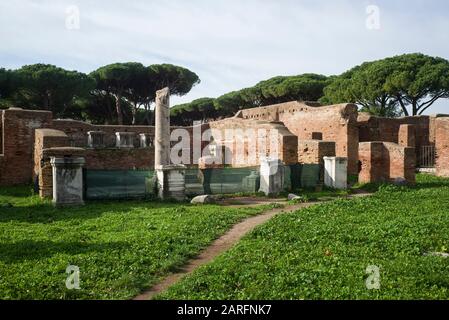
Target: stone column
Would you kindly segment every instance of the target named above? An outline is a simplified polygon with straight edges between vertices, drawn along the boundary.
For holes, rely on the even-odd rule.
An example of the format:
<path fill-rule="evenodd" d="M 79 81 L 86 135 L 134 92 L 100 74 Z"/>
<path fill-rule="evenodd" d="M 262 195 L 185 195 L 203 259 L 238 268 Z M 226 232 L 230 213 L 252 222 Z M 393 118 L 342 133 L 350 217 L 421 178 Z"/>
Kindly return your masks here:
<path fill-rule="evenodd" d="M 325 186 L 336 189 L 347 189 L 347 175 L 348 159 L 341 157 L 324 157 L 325 169 L 325 173 L 324 180 Z"/>
<path fill-rule="evenodd" d="M 86 160 L 81 157 L 52 157 L 50 161 L 52 166 L 53 180 L 53 202 L 55 206 L 78 205 L 84 205 L 83 194 L 83 174 L 82 169 Z"/>
<path fill-rule="evenodd" d="M 260 161 L 260 189 L 259 191 L 264 193 L 268 196 L 278 195 L 284 188 L 284 167 L 282 163 L 279 159 L 263 158 Z"/>
<path fill-rule="evenodd" d="M 170 123 L 169 88 L 165 88 L 156 92 L 156 106 L 155 111 L 156 115 L 155 132 L 155 139 L 154 143 L 155 149 L 155 165 L 158 193 L 159 198 L 166 199 L 185 200 L 185 171 L 186 167 L 183 165 L 170 165 Z"/>
<path fill-rule="evenodd" d="M 170 93 L 169 88 L 165 88 L 156 92 L 155 122 L 155 168 L 166 165 L 170 165 L 170 116 L 169 97 Z"/>

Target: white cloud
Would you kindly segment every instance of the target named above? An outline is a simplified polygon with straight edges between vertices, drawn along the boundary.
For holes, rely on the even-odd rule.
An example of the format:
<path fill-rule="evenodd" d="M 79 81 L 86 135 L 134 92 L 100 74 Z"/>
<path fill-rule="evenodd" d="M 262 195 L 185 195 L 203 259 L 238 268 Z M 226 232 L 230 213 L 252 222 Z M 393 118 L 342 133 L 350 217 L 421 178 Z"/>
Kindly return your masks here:
<path fill-rule="evenodd" d="M 422 52 L 449 58 L 448 38 L 449 20 L 444 16 L 449 6 L 443 1 L 429 5 L 427 1 L 397 1 L 394 5 L 386 1 L 350 1 L 236 0 L 111 1 L 65 0 L 61 1 L 37 0 L 19 0 L 0 2 L 0 57 L 3 66 L 14 68 L 26 64 L 40 62 L 52 63 L 64 67 L 89 72 L 104 64 L 120 61 L 139 61 L 145 64 L 166 62 L 182 65 L 191 69 L 199 74 L 203 82 L 185 97 L 172 99 L 174 103 L 187 101 L 204 96 L 217 96 L 229 91 L 252 85 L 259 81 L 275 75 L 311 72 L 327 74 L 336 74 L 364 61 L 407 52 Z M 370 31 L 365 27 L 366 6 L 370 4 L 377 4 L 380 9 L 381 27 L 380 31 Z M 69 30 L 65 28 L 66 8 L 70 5 L 78 5 L 81 15 L 81 30 Z M 445 104 L 441 104 L 428 112 L 443 112 Z"/>

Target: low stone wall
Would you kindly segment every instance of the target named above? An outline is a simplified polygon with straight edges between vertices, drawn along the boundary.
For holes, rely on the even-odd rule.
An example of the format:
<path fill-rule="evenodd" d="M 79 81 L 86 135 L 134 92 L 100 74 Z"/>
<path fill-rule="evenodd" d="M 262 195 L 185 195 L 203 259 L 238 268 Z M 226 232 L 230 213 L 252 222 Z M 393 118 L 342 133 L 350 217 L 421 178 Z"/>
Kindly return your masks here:
<path fill-rule="evenodd" d="M 108 170 L 149 170 L 154 168 L 154 149 L 149 147 L 145 148 L 104 148 L 100 149 L 72 147 L 70 147 L 70 138 L 66 133 L 59 130 L 51 129 L 36 129 L 35 134 L 34 161 L 34 168 L 33 173 L 36 181 L 39 188 L 39 192 L 42 197 L 52 197 L 52 169 L 50 163 L 50 157 L 85 157 L 85 169 Z"/>
<path fill-rule="evenodd" d="M 381 182 L 391 182 L 398 178 L 404 179 L 410 183 L 415 183 L 415 176 L 416 162 L 415 149 L 411 147 L 405 147 L 398 144 L 387 142 L 363 142 L 359 144 L 359 160 L 360 162 L 359 183 Z"/>
<path fill-rule="evenodd" d="M 93 125 L 85 122 L 73 120 L 54 120 L 52 128 L 58 130 L 65 132 L 68 136 L 72 146 L 84 148 L 88 146 L 88 131 L 99 131 L 104 132 L 105 141 L 104 142 L 104 147 L 109 148 L 114 148 L 116 145 L 116 132 L 131 132 L 135 133 L 135 139 L 134 144 L 137 148 L 139 146 L 138 137 L 140 133 L 146 133 L 153 137 L 154 135 L 154 126 L 130 126 L 108 125 Z"/>

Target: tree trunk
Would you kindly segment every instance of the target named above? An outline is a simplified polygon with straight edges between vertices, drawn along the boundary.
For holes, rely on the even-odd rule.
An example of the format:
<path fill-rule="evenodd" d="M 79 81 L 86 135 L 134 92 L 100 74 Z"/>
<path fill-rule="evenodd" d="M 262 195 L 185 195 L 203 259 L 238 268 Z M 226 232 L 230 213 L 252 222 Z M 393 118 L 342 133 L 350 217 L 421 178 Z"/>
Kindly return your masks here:
<path fill-rule="evenodd" d="M 411 115 L 416 116 L 418 114 L 417 105 L 417 100 L 415 99 L 412 100 L 412 104 L 413 114 Z"/>
<path fill-rule="evenodd" d="M 150 126 L 154 125 L 154 116 L 155 112 L 153 111 L 152 113 L 151 110 L 149 110 L 149 116 L 150 114 L 149 120 L 149 124 Z"/>
<path fill-rule="evenodd" d="M 402 102 L 402 98 L 399 96 L 397 96 L 397 98 L 399 102 L 403 112 L 404 112 L 404 116 L 409 116 L 408 110 L 407 109 L 403 101 Z"/>
<path fill-rule="evenodd" d="M 151 110 L 150 105 L 146 104 L 145 105 L 145 116 L 144 121 L 146 121 L 147 125 L 151 125 L 151 120 L 149 114 L 150 116 Z"/>
<path fill-rule="evenodd" d="M 113 108 L 111 104 L 110 95 L 110 94 L 108 91 L 105 96 L 106 103 L 108 114 L 107 119 L 106 117 L 107 124 L 113 123 L 114 115 Z M 100 104 L 100 101 L 98 101 L 98 104 Z"/>
<path fill-rule="evenodd" d="M 118 94 L 116 96 L 116 108 L 118 123 L 119 125 L 123 125 L 123 116 L 121 106 L 121 96 L 122 95 Z"/>
<path fill-rule="evenodd" d="M 137 105 L 135 104 L 132 109 L 132 125 L 136 125 L 137 108 Z"/>

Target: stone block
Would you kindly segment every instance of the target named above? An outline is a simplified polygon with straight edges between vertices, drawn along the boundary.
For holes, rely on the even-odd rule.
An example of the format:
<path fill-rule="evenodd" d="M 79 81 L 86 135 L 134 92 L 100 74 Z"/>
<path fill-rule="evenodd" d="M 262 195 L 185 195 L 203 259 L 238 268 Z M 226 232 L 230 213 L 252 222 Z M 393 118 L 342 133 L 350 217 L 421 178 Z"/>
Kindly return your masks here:
<path fill-rule="evenodd" d="M 215 198 L 213 196 L 209 195 L 202 195 L 194 197 L 191 201 L 191 204 L 211 204 L 216 202 Z"/>
<path fill-rule="evenodd" d="M 139 142 L 140 148 L 152 148 L 153 146 L 153 139 L 151 135 L 150 134 L 142 133 L 140 134 L 139 135 Z"/>
<path fill-rule="evenodd" d="M 105 132 L 101 131 L 88 131 L 87 134 L 87 142 L 88 148 L 104 148 L 105 146 L 104 135 L 105 137 Z"/>
<path fill-rule="evenodd" d="M 134 143 L 135 133 L 133 132 L 116 132 L 116 147 L 119 148 L 134 148 Z"/>
<path fill-rule="evenodd" d="M 53 202 L 56 206 L 79 205 L 84 205 L 83 194 L 83 174 L 82 169 L 85 162 L 84 158 L 80 157 L 75 158 L 73 157 L 64 157 L 62 158 L 52 157 L 50 161 L 52 166 L 53 180 Z"/>
<path fill-rule="evenodd" d="M 347 189 L 347 178 L 348 172 L 347 168 L 348 164 L 348 159 L 343 157 L 324 157 L 325 167 L 324 183 L 328 187 L 336 189 Z"/>
<path fill-rule="evenodd" d="M 180 201 L 185 200 L 185 173 L 186 167 L 183 165 L 165 165 L 163 166 L 158 166 L 156 169 L 157 185 L 158 193 L 158 197 L 162 199 L 174 199 Z"/>
<path fill-rule="evenodd" d="M 278 159 L 262 158 L 260 168 L 260 190 L 258 190 L 268 196 L 277 195 L 284 190 L 284 166 L 280 160 Z"/>

